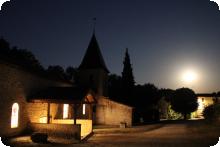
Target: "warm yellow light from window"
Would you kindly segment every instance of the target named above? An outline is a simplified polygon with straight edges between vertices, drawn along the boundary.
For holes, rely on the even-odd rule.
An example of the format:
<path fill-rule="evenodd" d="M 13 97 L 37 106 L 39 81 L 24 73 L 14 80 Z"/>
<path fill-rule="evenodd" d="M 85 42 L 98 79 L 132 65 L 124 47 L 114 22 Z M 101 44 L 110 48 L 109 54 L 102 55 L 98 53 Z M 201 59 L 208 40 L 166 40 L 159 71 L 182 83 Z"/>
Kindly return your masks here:
<path fill-rule="evenodd" d="M 86 104 L 83 104 L 83 115 L 85 115 L 86 111 Z"/>
<path fill-rule="evenodd" d="M 19 111 L 19 107 L 18 103 L 14 103 L 12 106 L 11 121 L 11 128 L 17 128 L 18 126 L 18 119 Z"/>
<path fill-rule="evenodd" d="M 47 117 L 45 115 L 44 117 L 40 117 L 39 122 L 42 123 L 47 123 Z"/>
<path fill-rule="evenodd" d="M 68 114 L 69 104 L 64 104 L 63 107 L 63 119 L 64 119 L 68 118 Z"/>
<path fill-rule="evenodd" d="M 196 79 L 197 81 L 197 77 L 198 77 L 196 73 L 194 71 L 188 70 L 189 71 L 185 71 L 182 75 L 182 79 L 185 83 L 186 82 L 190 83 L 195 81 Z"/>
<path fill-rule="evenodd" d="M 201 98 L 198 98 L 198 109 L 203 111 L 204 109 L 204 104 Z"/>

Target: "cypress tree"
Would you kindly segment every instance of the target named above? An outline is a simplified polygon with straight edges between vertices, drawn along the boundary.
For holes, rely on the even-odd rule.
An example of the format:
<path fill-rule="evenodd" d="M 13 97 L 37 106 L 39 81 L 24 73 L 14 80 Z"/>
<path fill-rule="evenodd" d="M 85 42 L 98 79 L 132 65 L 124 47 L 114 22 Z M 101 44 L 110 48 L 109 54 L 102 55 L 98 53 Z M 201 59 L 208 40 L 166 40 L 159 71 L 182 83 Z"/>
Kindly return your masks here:
<path fill-rule="evenodd" d="M 122 75 L 122 90 L 123 96 L 125 99 L 126 97 L 125 102 L 131 103 L 131 98 L 133 94 L 134 85 L 135 83 L 133 73 L 132 67 L 129 54 L 128 51 L 127 47 L 126 50 L 124 59 L 123 64 L 124 65 Z"/>

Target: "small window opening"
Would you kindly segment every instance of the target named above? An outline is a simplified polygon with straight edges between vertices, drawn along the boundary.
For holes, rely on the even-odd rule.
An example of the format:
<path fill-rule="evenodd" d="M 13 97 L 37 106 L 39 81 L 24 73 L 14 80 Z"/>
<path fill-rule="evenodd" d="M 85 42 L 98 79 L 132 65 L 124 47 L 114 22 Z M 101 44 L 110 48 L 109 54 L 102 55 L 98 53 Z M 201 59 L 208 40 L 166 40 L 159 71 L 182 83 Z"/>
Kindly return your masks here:
<path fill-rule="evenodd" d="M 67 119 L 68 117 L 68 115 L 69 111 L 68 113 L 69 108 L 69 104 L 64 104 L 63 107 L 63 119 Z"/>
<path fill-rule="evenodd" d="M 11 121 L 11 128 L 17 128 L 18 126 L 18 119 L 19 115 L 18 117 L 19 113 L 19 107 L 18 103 L 14 103 L 12 106 Z"/>
<path fill-rule="evenodd" d="M 83 104 L 83 115 L 87 114 L 86 113 L 86 104 Z"/>

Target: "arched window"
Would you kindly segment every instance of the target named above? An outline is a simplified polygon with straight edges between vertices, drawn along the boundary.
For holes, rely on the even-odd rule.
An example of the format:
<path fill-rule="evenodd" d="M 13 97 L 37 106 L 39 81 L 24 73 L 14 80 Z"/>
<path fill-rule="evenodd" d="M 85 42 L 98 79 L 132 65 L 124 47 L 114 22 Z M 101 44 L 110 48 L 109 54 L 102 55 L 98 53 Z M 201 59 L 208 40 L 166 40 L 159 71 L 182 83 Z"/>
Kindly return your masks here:
<path fill-rule="evenodd" d="M 19 107 L 18 103 L 14 103 L 12 106 L 11 121 L 11 128 L 17 128 L 18 126 L 18 119 L 19 111 Z"/>

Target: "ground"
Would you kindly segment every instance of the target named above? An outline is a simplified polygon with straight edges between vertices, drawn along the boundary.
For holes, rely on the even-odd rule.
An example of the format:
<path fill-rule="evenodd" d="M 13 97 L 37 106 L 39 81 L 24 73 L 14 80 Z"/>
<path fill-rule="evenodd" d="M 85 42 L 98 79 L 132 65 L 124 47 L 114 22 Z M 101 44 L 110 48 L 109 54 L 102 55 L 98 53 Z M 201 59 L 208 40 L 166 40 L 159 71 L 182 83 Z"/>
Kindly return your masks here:
<path fill-rule="evenodd" d="M 66 144 L 67 142 L 59 140 L 59 143 L 40 144 L 36 144 L 26 141 L 26 143 L 20 141 L 13 142 L 13 146 L 17 147 L 18 146 L 46 146 L 50 147 L 63 146 L 63 145 L 68 146 L 91 147 L 96 146 L 100 147 L 105 146 L 124 146 L 129 147 L 138 146 L 161 147 L 159 146 L 168 147 L 176 146 L 181 147 L 208 147 L 217 144 L 218 140 L 220 136 L 220 125 L 207 125 L 201 120 L 197 121 L 172 121 L 149 125 L 138 126 L 131 128 L 127 128 L 125 129 L 121 128 L 94 129 L 94 135 L 86 141 L 80 143 L 72 142 L 72 144 Z"/>

